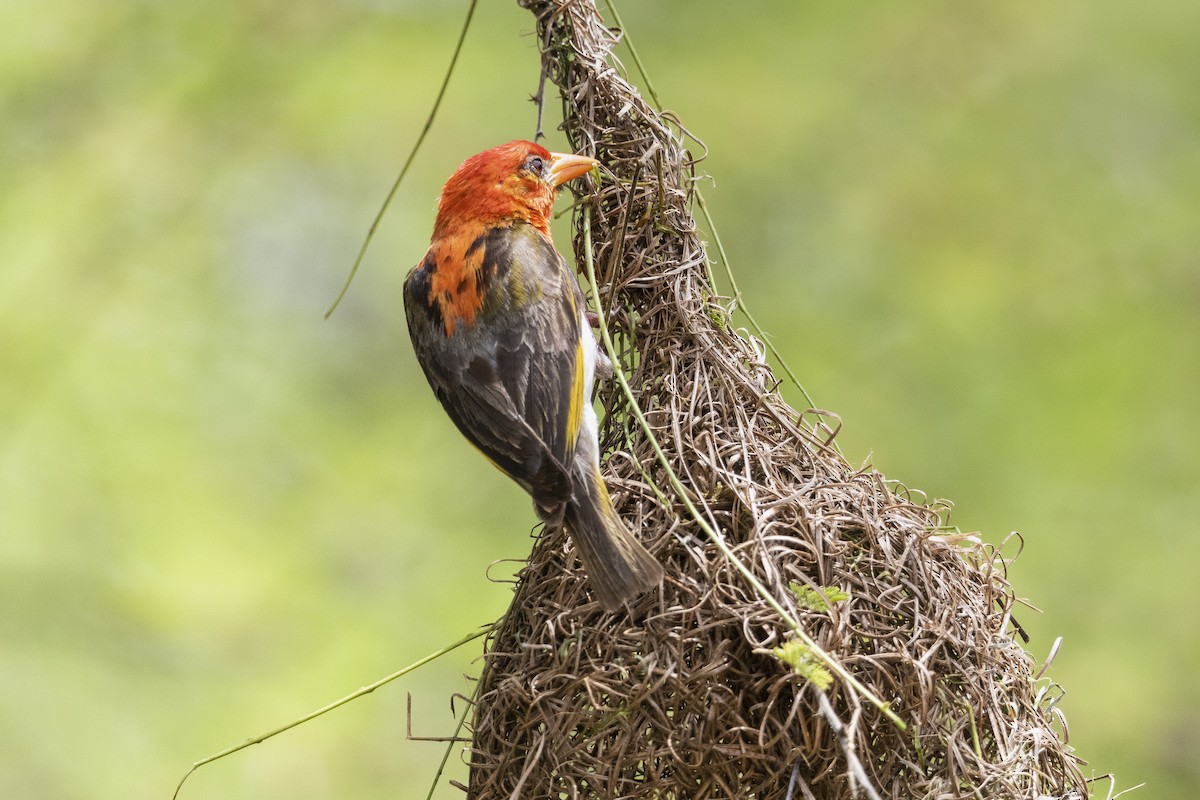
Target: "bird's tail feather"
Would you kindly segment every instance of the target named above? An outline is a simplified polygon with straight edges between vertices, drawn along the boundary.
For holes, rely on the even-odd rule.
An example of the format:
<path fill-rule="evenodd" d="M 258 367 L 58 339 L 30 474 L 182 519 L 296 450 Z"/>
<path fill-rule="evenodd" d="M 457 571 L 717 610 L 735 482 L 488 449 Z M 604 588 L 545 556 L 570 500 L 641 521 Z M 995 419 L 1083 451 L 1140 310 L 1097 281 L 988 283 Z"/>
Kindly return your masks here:
<path fill-rule="evenodd" d="M 575 491 L 565 510 L 565 522 L 588 575 L 592 589 L 604 607 L 611 611 L 619 610 L 623 604 L 659 584 L 663 577 L 663 568 L 636 538 L 616 513 L 597 468 L 581 465 L 577 467 Z"/>

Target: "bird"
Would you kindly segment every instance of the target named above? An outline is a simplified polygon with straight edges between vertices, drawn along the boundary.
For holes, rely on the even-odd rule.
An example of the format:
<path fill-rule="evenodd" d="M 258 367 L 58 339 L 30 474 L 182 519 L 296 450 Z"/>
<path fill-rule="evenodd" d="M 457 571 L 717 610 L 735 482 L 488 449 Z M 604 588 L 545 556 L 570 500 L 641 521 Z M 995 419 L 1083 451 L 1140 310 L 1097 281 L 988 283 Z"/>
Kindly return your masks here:
<path fill-rule="evenodd" d="M 607 611 L 615 611 L 661 583 L 665 571 L 615 511 L 600 470 L 597 415 L 592 405 L 596 370 L 611 372 L 611 364 L 597 345 L 578 278 L 552 242 L 550 222 L 555 195 L 565 183 L 588 173 L 600 163 L 585 155 L 551 152 L 539 144 L 518 139 L 471 156 L 449 177 L 441 192 L 428 252 L 404 279 L 403 298 L 414 353 L 437 399 L 463 436 L 531 496 L 537 515 L 547 525 L 565 525 L 597 599 Z"/>

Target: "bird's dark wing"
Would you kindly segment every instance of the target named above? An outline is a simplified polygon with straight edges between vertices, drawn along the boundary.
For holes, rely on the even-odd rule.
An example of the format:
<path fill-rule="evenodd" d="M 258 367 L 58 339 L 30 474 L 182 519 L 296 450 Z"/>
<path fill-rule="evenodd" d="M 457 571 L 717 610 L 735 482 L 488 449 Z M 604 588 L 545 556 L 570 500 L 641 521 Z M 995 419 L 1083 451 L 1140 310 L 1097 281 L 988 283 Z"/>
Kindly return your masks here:
<path fill-rule="evenodd" d="M 576 280 L 550 242 L 527 225 L 488 229 L 466 249 L 480 270 L 473 286 L 483 295 L 473 322 L 455 318 L 449 326 L 443 314 L 463 303 L 438 303 L 430 275 L 439 268 L 433 250 L 405 282 L 405 302 L 411 338 L 419 361 L 434 392 L 457 427 L 494 464 L 528 490 L 540 507 L 549 512 L 570 498 L 570 469 L 585 399 L 581 325 L 582 297 Z"/>

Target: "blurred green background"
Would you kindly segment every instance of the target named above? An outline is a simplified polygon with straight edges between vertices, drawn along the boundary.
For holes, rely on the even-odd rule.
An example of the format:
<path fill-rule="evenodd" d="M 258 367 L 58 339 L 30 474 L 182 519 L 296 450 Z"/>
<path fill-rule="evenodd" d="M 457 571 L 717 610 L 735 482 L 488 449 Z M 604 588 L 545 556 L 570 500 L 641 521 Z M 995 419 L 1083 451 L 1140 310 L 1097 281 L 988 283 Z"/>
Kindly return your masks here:
<path fill-rule="evenodd" d="M 0 790 L 3 798 L 166 798 L 190 762 L 292 719 L 443 646 L 504 611 L 511 560 L 527 554 L 533 516 L 526 498 L 465 445 L 436 406 L 410 354 L 399 295 L 402 278 L 424 251 L 439 185 L 465 155 L 532 132 L 537 62 L 531 19 L 512 2 L 483 2 L 439 120 L 340 311 L 321 320 L 429 108 L 466 10 L 463 2 L 120 2 L 6 0 L 0 6 Z M 1072 742 L 1097 774 L 1115 770 L 1121 788 L 1146 780 L 1148 798 L 1194 798 L 1200 790 L 1200 524 L 1200 49 L 1200 4 L 1180 0 L 879 4 L 718 3 L 624 2 L 622 12 L 663 99 L 710 148 L 708 198 L 748 301 L 819 405 L 842 414 L 846 455 L 957 504 L 954 521 L 996 543 L 1018 529 L 1026 542 L 1010 578 L 1043 613 L 1023 612 L 1038 662 L 1064 636 L 1052 674 L 1063 686 Z M 477 670 L 475 644 L 344 709 L 197 772 L 184 798 L 424 798 L 443 745 L 406 740 L 405 693 L 413 692 L 413 733 L 446 736 L 454 726 L 448 700 Z"/>

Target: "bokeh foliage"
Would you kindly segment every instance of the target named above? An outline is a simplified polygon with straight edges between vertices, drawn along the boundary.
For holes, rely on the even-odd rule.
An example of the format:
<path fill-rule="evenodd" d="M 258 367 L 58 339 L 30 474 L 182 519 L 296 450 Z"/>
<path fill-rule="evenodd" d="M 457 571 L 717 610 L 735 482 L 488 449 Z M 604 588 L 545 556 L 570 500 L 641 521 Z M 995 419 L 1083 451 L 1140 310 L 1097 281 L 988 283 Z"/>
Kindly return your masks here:
<path fill-rule="evenodd" d="M 536 63 L 531 20 L 512 2 L 483 2 L 438 124 L 342 308 L 326 323 L 320 317 L 427 112 L 466 8 L 456 3 L 98 3 L 10 0 L 0 12 L 0 797 L 166 797 L 188 762 L 285 721 L 434 650 L 503 612 L 511 566 L 491 561 L 524 556 L 533 516 L 524 497 L 466 446 L 436 406 L 408 350 L 399 282 L 424 250 L 439 183 L 466 154 L 532 132 Z M 1011 579 L 1044 613 L 1023 614 L 1038 657 L 1066 637 L 1052 674 L 1064 685 L 1073 743 L 1097 767 L 1160 798 L 1192 798 L 1200 784 L 1200 594 L 1192 574 L 1200 556 L 1200 422 L 1200 58 L 1200 6 L 1179 1 L 892 5 L 704 4 L 674 0 L 621 6 L 662 97 L 711 148 L 709 199 L 747 300 L 818 403 L 844 416 L 843 450 L 906 483 L 957 502 L 956 521 L 997 543 L 1015 528 L 1027 541 Z M 184 797 L 423 797 L 442 746 L 405 740 L 405 691 L 414 692 L 414 734 L 447 735 L 453 724 L 446 704 L 475 653 L 461 653 L 330 716 L 198 772 Z"/>

